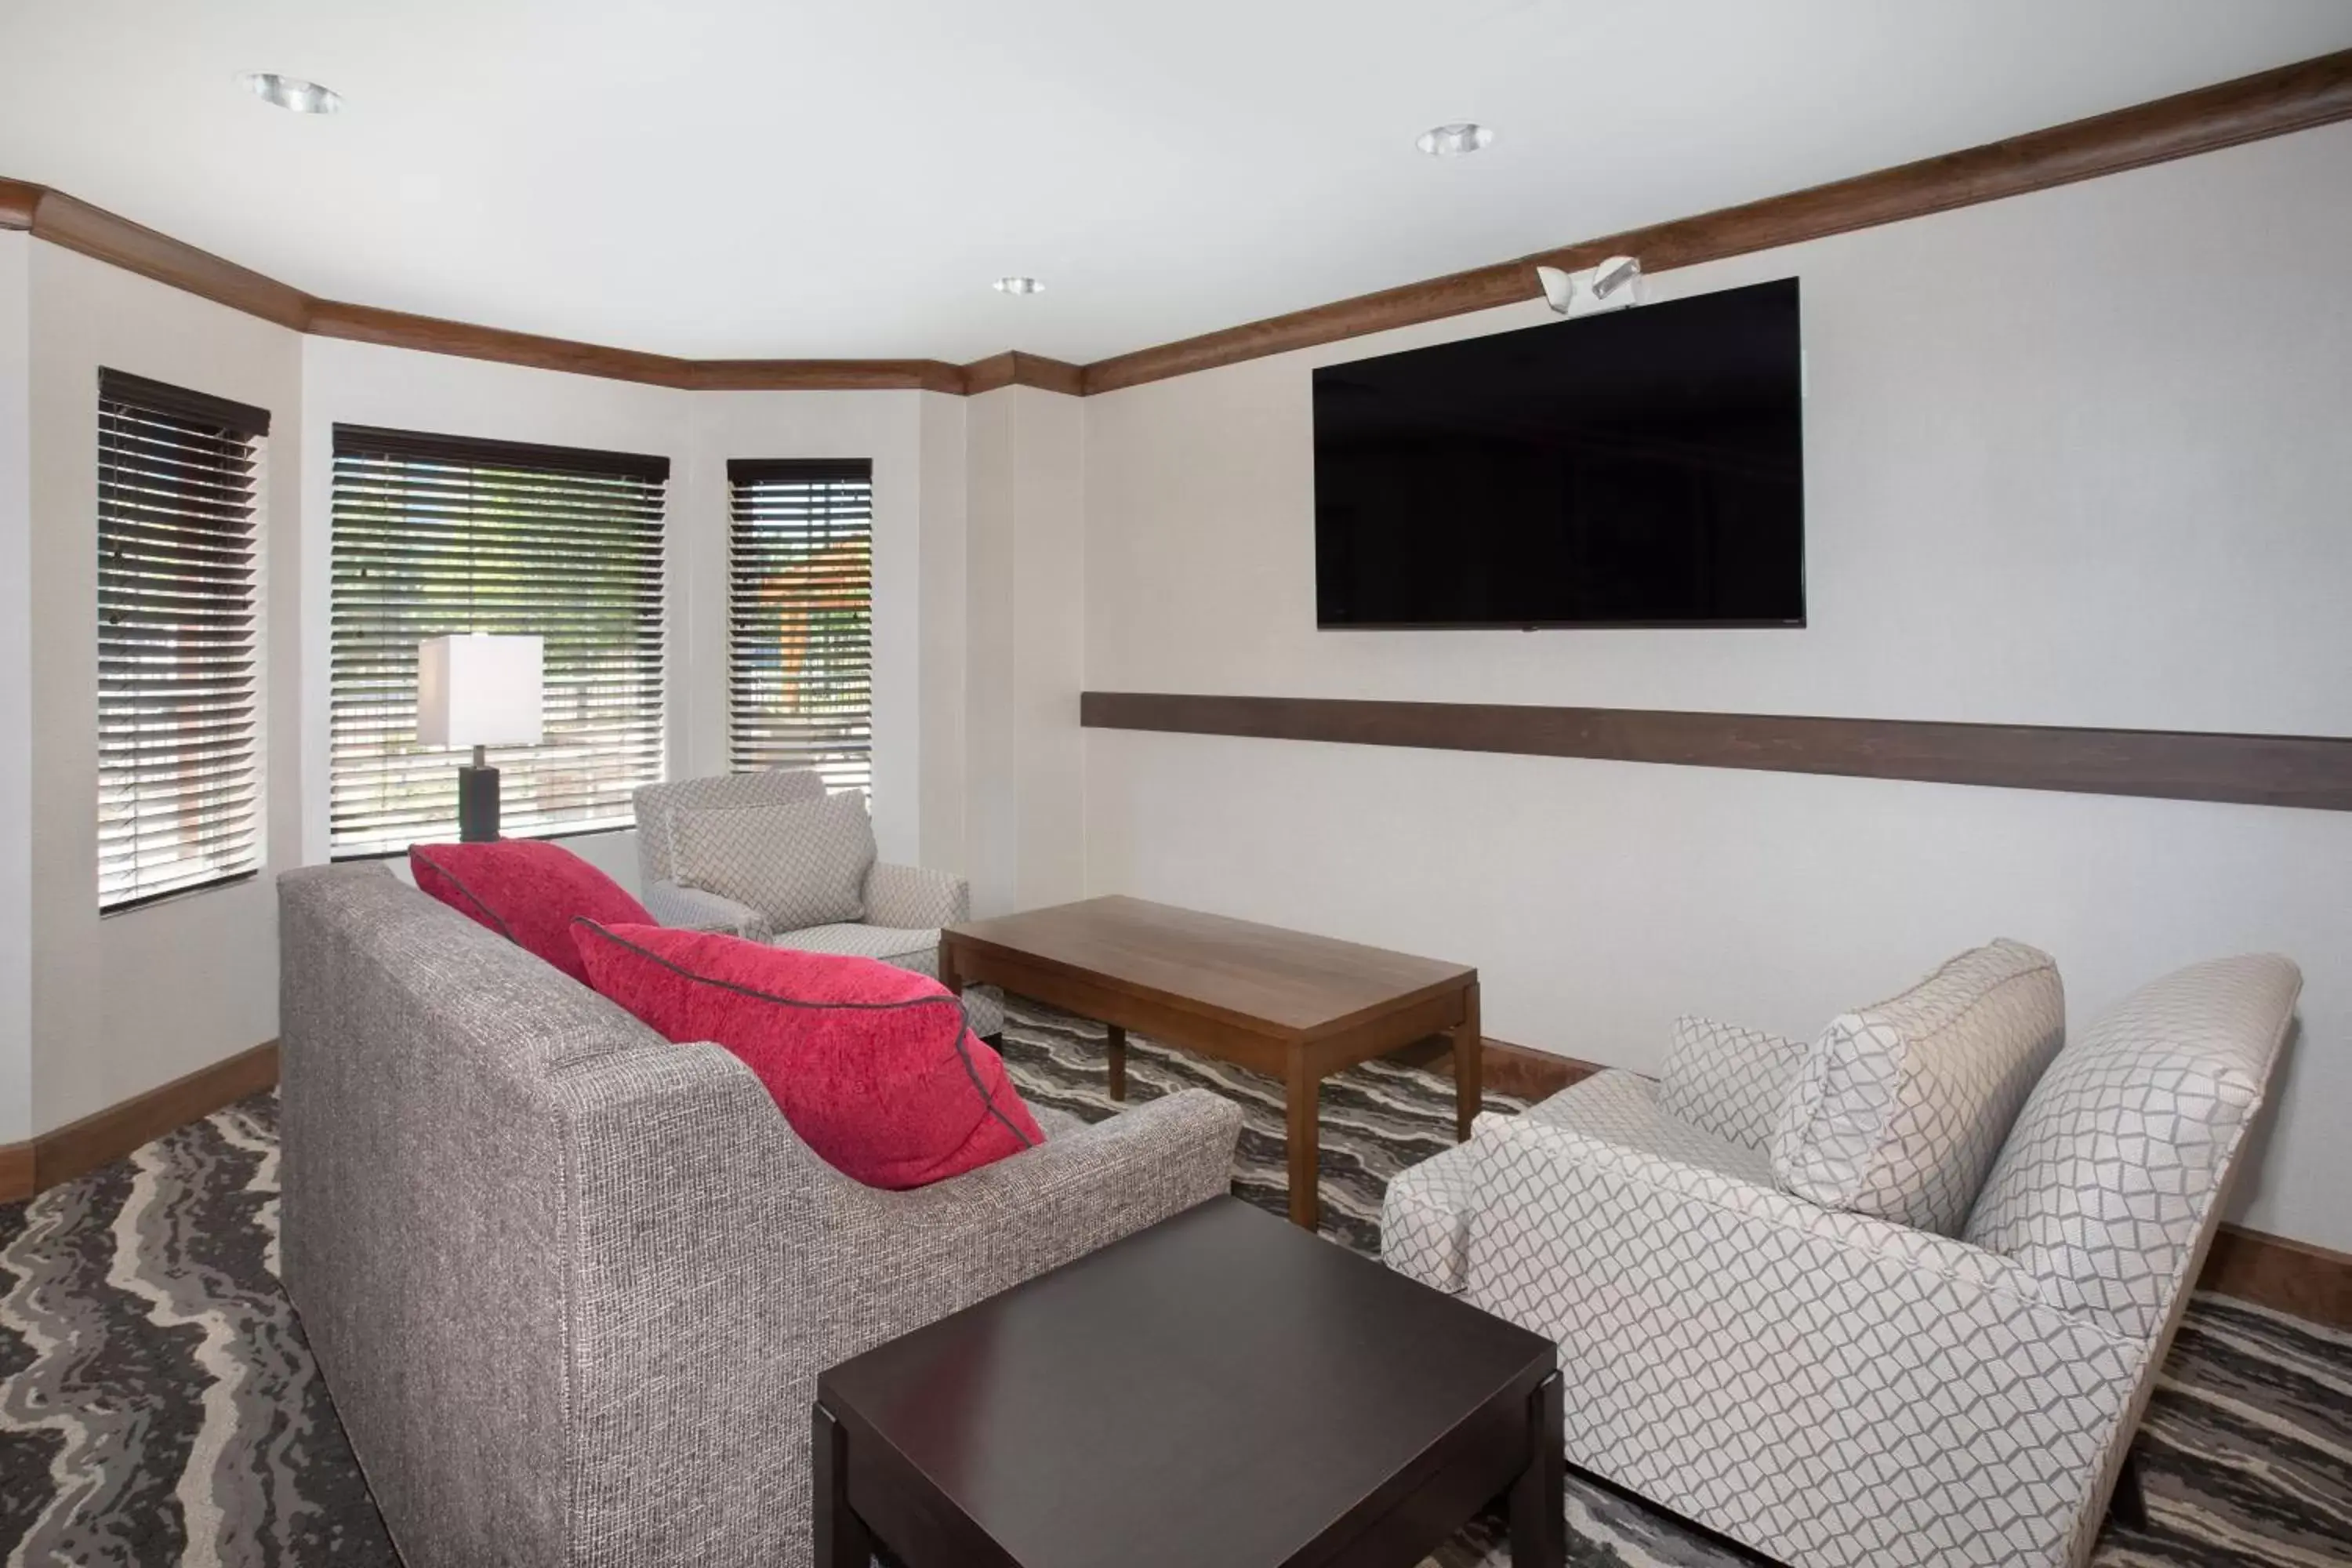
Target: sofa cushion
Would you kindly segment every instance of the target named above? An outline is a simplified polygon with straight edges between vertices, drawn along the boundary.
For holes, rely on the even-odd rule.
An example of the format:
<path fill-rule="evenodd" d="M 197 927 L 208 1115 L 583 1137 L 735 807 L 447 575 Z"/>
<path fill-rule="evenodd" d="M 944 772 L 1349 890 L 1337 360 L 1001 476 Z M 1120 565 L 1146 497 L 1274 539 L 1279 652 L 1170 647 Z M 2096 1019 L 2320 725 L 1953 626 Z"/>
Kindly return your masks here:
<path fill-rule="evenodd" d="M 520 839 L 412 846 L 408 856 L 416 887 L 585 984 L 587 976 L 572 934 L 572 921 L 580 916 L 608 924 L 655 923 L 641 903 L 604 872 L 561 845 L 541 840 Z"/>
<path fill-rule="evenodd" d="M 811 800 L 678 809 L 670 819 L 670 841 L 677 883 L 718 894 L 759 910 L 778 931 L 861 920 L 864 882 L 877 857 L 870 816 L 862 795 L 847 792 Z"/>
<path fill-rule="evenodd" d="M 730 936 L 643 925 L 606 926 L 583 921 L 573 935 L 594 988 L 673 1042 L 713 1041 L 740 1058 L 760 1079 L 800 1139 L 835 1168 L 869 1186 L 904 1190 L 947 1179 L 1043 1142 L 1045 1135 L 1017 1093 L 998 1055 L 967 1030 L 962 1006 L 935 980 L 871 960 L 780 949 Z"/>
<path fill-rule="evenodd" d="M 1810 1051 L 1779 1113 L 1770 1149 L 1774 1178 L 1782 1189 L 1812 1202 L 1946 1235 L 1957 1233 L 2021 1107 L 2059 1047 L 2063 1033 L 2063 994 L 2054 962 L 2033 948 L 2005 939 L 1962 953 L 1898 996 L 1834 1019 Z"/>
<path fill-rule="evenodd" d="M 2203 1242 L 2220 1220 L 2218 1207 L 2230 1165 L 2267 1090 L 2302 983 L 2295 964 L 2277 955 L 2252 955 L 2208 962 L 2176 972 L 2133 993 L 2068 1045 L 2033 1089 L 1979 1195 L 1963 1239 L 2013 1259 L 2038 1280 L 2041 1295 L 2064 1310 L 2086 1312 L 2137 1341 L 2154 1338 L 2179 1300 Z"/>
<path fill-rule="evenodd" d="M 775 945 L 804 952 L 871 958 L 936 978 L 940 932 L 938 929 L 905 929 L 855 922 L 843 922 L 774 932 L 768 940 Z"/>
<path fill-rule="evenodd" d="M 1656 1096 L 1660 1110 L 1750 1150 L 1769 1150 L 1780 1108 L 1810 1050 L 1806 1044 L 1767 1032 L 1691 1016 L 1678 1017 Z"/>

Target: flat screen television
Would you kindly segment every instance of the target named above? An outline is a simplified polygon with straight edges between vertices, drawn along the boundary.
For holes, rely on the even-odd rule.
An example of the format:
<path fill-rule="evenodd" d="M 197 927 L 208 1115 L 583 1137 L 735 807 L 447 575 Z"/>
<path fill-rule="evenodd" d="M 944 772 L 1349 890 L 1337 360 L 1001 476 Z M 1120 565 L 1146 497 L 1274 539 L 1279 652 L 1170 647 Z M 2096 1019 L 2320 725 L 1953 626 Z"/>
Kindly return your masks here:
<path fill-rule="evenodd" d="M 1319 368 L 1313 374 L 1318 626 L 1327 628 L 1664 626 L 1801 626 L 1804 623 L 1802 398 L 1798 281 L 1790 279 Z"/>

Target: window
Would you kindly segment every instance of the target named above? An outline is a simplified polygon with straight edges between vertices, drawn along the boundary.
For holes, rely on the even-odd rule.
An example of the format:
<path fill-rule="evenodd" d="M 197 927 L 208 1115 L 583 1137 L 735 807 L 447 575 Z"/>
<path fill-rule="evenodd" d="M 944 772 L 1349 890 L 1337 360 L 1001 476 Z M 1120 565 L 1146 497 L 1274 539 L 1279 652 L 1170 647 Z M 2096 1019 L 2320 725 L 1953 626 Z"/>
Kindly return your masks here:
<path fill-rule="evenodd" d="M 730 595 L 730 731 L 731 764 L 737 772 L 778 767 L 814 767 L 833 790 L 869 787 L 871 740 L 872 483 L 870 461 L 735 461 L 728 464 L 732 502 Z"/>
<path fill-rule="evenodd" d="M 268 412 L 101 368 L 99 395 L 98 558 L 98 892 L 101 912 L 254 875 L 259 865 L 257 492 Z"/>
<path fill-rule="evenodd" d="M 340 426 L 333 433 L 331 800 L 331 850 L 338 858 L 384 853 L 457 835 L 457 769 L 469 755 L 416 744 L 417 643 L 429 637 L 473 631 L 543 637 L 543 743 L 491 750 L 501 776 L 503 833 L 534 837 L 629 826 L 634 789 L 662 775 L 664 643 L 664 504 L 668 459 Z"/>

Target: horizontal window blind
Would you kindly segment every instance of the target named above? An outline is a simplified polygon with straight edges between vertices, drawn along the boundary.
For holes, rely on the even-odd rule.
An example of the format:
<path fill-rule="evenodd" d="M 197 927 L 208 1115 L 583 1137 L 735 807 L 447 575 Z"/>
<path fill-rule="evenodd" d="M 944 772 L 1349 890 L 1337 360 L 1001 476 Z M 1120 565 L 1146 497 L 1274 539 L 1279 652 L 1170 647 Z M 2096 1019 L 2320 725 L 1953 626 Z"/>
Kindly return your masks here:
<path fill-rule="evenodd" d="M 259 867 L 257 495 L 267 411 L 101 368 L 99 393 L 98 574 L 98 893 L 102 912 L 253 875 Z"/>
<path fill-rule="evenodd" d="M 331 800 L 331 852 L 342 858 L 457 837 L 457 769 L 471 753 L 417 745 L 417 644 L 430 637 L 469 631 L 543 637 L 543 740 L 540 745 L 491 749 L 490 761 L 501 771 L 501 832 L 514 838 L 628 826 L 633 790 L 662 776 L 664 642 L 664 511 L 668 459 L 337 425 L 333 430 Z"/>
<path fill-rule="evenodd" d="M 738 460 L 730 462 L 730 722 L 731 764 L 738 772 L 783 766 L 815 768 L 833 790 L 869 787 L 872 722 L 872 481 L 870 461 Z"/>

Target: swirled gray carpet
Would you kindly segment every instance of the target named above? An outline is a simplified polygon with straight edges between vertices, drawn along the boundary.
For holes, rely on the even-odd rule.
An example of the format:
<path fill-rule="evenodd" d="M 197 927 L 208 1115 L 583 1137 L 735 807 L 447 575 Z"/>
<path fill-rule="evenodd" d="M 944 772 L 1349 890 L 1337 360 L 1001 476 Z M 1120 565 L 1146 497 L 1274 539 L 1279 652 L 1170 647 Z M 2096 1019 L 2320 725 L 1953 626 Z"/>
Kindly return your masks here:
<path fill-rule="evenodd" d="M 102 1170 L 0 1212 L 0 1547 L 8 1564 L 393 1564 L 398 1563 L 276 1276 L 276 1100 L 263 1095 L 178 1131 Z M 2104 1568 L 2233 1563 L 2299 1568 L 2352 1561 L 2352 1339 L 2221 1298 L 2197 1299 L 2138 1440 L 2151 1495 L 2147 1532 L 2107 1531 L 2095 1560 Z M 1451 1144 L 1451 1084 L 1413 1069 L 1373 1064 L 1327 1084 L 1322 1118 L 1324 1233 L 1341 1244 L 1376 1252 L 1380 1197 L 1393 1173 Z M 1200 1084 L 1238 1100 L 1247 1114 L 1234 1183 L 1243 1196 L 1282 1213 L 1286 1195 L 1280 1091 L 1269 1079 L 1131 1039 L 1129 1075 L 1132 1100 Z M 1756 1560 L 1608 1489 L 1570 1481 L 1570 1562 L 1602 1568 L 1712 1568 Z M 1109 1115 L 1097 1026 L 1015 1002 L 1004 1053 L 1025 1095 L 1093 1119 Z M 1444 1568 L 1504 1562 L 1491 1521 L 1476 1524 L 1436 1560 Z"/>

